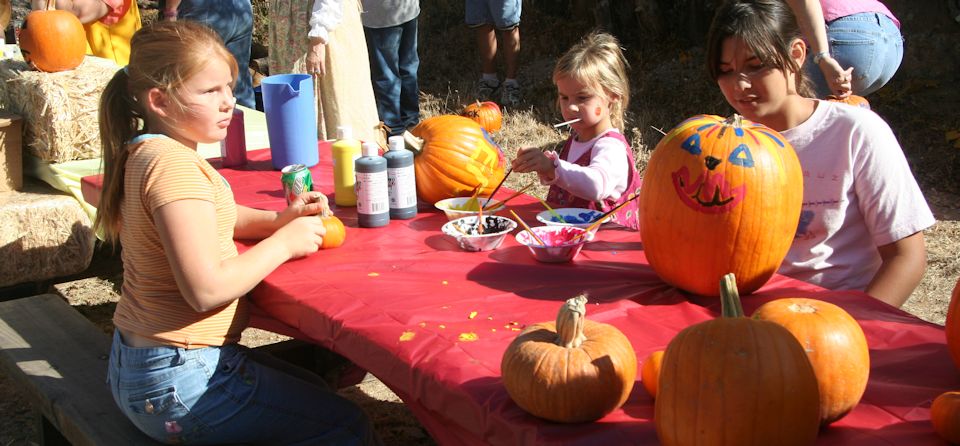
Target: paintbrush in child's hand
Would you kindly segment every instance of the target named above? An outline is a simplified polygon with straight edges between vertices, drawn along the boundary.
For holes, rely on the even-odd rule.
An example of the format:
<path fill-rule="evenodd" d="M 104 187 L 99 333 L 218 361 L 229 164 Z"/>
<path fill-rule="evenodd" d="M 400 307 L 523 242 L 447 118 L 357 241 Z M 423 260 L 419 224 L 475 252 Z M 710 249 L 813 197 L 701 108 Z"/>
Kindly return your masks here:
<path fill-rule="evenodd" d="M 502 186 L 507 178 L 512 172 L 512 166 L 505 172 L 504 176 L 492 192 L 488 197 L 483 206 L 487 206 L 491 203 L 489 202 L 494 199 L 494 196 Z"/>
<path fill-rule="evenodd" d="M 589 226 L 585 230 L 584 232 L 577 235 L 572 238 L 575 240 L 581 238 L 590 232 L 601 224 L 608 217 L 624 206 L 631 201 L 637 198 L 640 195 L 634 194 L 620 204 L 608 211 L 604 213 Z"/>

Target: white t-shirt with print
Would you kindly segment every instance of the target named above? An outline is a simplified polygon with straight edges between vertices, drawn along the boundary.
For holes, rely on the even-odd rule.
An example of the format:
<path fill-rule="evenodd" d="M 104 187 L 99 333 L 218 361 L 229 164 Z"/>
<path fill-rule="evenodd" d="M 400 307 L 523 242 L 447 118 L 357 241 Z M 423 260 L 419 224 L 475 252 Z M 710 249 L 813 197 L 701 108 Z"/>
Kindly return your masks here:
<path fill-rule="evenodd" d="M 794 146 L 803 170 L 804 191 L 801 217 L 793 243 L 778 273 L 831 289 L 865 289 L 882 263 L 876 247 L 894 242 L 933 225 L 935 220 L 909 167 L 897 139 L 886 122 L 872 111 L 833 102 L 818 101 L 815 111 L 807 121 L 782 133 Z"/>

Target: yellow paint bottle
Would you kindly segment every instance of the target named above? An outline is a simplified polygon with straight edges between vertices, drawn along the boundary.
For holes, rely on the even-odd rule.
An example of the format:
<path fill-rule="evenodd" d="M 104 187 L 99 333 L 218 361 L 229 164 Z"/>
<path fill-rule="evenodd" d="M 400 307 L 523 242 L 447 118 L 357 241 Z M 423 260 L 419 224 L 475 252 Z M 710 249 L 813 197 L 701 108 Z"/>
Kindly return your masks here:
<path fill-rule="evenodd" d="M 334 203 L 339 206 L 356 206 L 357 202 L 355 187 L 356 182 L 354 165 L 356 159 L 361 157 L 361 141 L 353 138 L 352 128 L 348 126 L 337 126 L 337 139 L 331 146 L 334 177 Z"/>

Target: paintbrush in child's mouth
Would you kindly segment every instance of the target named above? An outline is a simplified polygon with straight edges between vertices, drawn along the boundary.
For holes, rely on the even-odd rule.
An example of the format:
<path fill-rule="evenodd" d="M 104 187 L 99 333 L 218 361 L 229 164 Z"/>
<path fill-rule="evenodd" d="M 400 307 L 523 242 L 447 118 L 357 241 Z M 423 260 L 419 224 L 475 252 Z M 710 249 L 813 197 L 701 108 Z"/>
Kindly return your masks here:
<path fill-rule="evenodd" d="M 554 125 L 555 128 L 560 128 L 581 121 L 581 118 L 577 118 L 570 120 L 559 123 Z"/>

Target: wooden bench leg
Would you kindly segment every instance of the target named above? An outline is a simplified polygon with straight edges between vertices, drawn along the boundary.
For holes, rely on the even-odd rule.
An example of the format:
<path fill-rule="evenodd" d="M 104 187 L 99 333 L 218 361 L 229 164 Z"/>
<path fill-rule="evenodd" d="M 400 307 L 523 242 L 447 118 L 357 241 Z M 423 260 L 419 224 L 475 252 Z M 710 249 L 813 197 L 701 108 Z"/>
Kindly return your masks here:
<path fill-rule="evenodd" d="M 35 412 L 35 416 L 37 424 L 37 430 L 39 438 L 39 444 L 42 446 L 72 446 L 70 442 L 64 437 L 56 427 L 39 412 Z"/>

